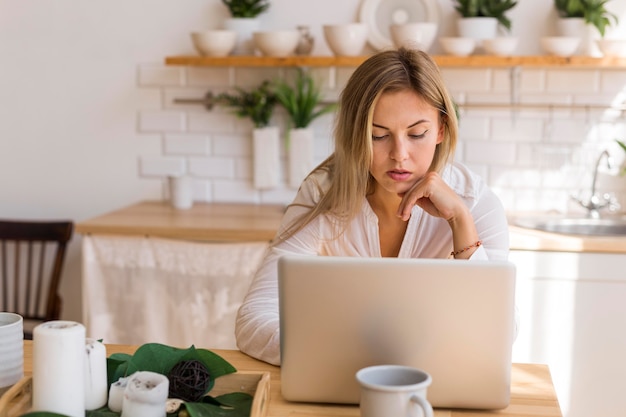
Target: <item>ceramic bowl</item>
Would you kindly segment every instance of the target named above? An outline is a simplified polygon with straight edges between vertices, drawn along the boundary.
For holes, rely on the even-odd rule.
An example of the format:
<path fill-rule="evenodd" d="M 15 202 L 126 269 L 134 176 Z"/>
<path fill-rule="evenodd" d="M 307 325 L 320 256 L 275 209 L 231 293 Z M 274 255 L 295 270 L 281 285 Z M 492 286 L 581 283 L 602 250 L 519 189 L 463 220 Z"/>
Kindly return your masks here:
<path fill-rule="evenodd" d="M 267 31 L 258 31 L 253 33 L 253 39 L 256 47 L 264 56 L 279 57 L 285 57 L 293 54 L 298 44 L 300 37 L 299 31 L 295 30 L 269 30 Z"/>
<path fill-rule="evenodd" d="M 207 56 L 226 56 L 230 54 L 235 46 L 237 39 L 237 32 L 230 30 L 208 30 L 204 31 L 191 32 L 192 41 L 195 48 L 200 55 Z"/>
<path fill-rule="evenodd" d="M 518 38 L 514 37 L 498 37 L 490 39 L 485 39 L 481 41 L 482 47 L 489 53 L 493 55 L 502 56 L 508 56 L 513 55 L 518 45 Z"/>
<path fill-rule="evenodd" d="M 439 40 L 442 47 L 446 53 L 450 55 L 461 56 L 467 56 L 471 54 L 474 50 L 476 46 L 476 40 L 472 38 L 462 37 L 443 37 L 439 39 Z"/>
<path fill-rule="evenodd" d="M 626 39 L 597 39 L 596 42 L 600 50 L 605 57 L 626 57 Z"/>
<path fill-rule="evenodd" d="M 541 44 L 544 51 L 551 55 L 566 57 L 574 55 L 580 46 L 581 38 L 572 36 L 550 36 L 541 38 Z"/>
<path fill-rule="evenodd" d="M 367 41 L 367 27 L 365 23 L 350 23 L 346 24 L 323 25 L 324 37 L 333 54 L 337 56 L 357 56 L 361 55 Z"/>
<path fill-rule="evenodd" d="M 434 42 L 438 28 L 438 24 L 431 22 L 412 22 L 408 23 L 395 25 L 390 25 L 390 32 L 395 47 L 398 48 L 402 46 L 409 48 L 416 48 L 424 51 L 428 51 Z"/>

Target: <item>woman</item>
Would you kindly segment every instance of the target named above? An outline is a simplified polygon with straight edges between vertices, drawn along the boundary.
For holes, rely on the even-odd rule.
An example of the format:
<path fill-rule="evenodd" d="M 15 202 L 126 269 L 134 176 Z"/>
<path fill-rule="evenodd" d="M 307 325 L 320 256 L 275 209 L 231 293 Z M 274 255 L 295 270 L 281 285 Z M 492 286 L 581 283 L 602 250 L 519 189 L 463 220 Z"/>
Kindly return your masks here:
<path fill-rule="evenodd" d="M 304 180 L 293 203 L 288 207 L 275 240 L 255 276 L 237 317 L 236 334 L 238 346 L 244 353 L 273 364 L 280 364 L 280 351 L 277 279 L 277 259 L 284 254 L 304 254 L 326 256 L 483 259 L 504 260 L 508 255 L 508 229 L 504 210 L 498 199 L 479 178 L 463 166 L 451 161 L 457 140 L 458 124 L 454 106 L 436 65 L 426 53 L 415 50 L 400 49 L 381 52 L 372 56 L 356 69 L 341 94 L 335 129 L 335 152 Z"/>

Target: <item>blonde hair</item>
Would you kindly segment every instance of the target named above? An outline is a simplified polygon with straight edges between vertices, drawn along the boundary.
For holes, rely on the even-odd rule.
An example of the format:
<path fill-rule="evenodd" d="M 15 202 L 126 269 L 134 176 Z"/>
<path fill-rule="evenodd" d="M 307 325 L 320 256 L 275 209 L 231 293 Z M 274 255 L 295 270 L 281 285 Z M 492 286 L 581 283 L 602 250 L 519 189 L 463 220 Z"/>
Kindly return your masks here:
<path fill-rule="evenodd" d="M 341 233 L 347 224 L 361 209 L 363 199 L 372 189 L 373 179 L 369 172 L 372 159 L 372 119 L 376 102 L 383 93 L 410 89 L 439 111 L 444 138 L 437 146 L 429 170 L 440 172 L 453 156 L 457 141 L 458 131 L 458 122 L 454 104 L 445 86 L 438 67 L 429 55 L 422 51 L 402 48 L 377 53 L 366 60 L 352 74 L 340 96 L 334 131 L 335 147 L 334 153 L 312 171 L 324 170 L 328 172 L 330 184 L 327 190 L 322 190 L 320 200 L 303 215 L 299 217 L 277 238 L 275 243 L 285 240 L 303 228 L 319 215 L 332 213 L 339 227 L 337 237 Z"/>

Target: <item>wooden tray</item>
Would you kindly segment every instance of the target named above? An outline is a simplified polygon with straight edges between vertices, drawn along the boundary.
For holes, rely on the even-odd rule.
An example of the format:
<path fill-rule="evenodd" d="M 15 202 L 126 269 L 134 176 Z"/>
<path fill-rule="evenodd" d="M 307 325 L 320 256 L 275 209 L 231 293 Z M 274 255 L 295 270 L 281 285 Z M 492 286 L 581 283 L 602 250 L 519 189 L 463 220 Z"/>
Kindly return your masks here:
<path fill-rule="evenodd" d="M 213 396 L 217 396 L 234 392 L 243 392 L 253 396 L 250 417 L 265 417 L 267 414 L 267 409 L 269 405 L 270 385 L 270 376 L 269 372 L 240 371 L 235 373 L 224 375 L 216 379 L 214 387 L 209 393 Z M 28 376 L 23 378 L 0 397 L 0 417 L 18 417 L 30 411 L 32 400 L 32 377 Z"/>

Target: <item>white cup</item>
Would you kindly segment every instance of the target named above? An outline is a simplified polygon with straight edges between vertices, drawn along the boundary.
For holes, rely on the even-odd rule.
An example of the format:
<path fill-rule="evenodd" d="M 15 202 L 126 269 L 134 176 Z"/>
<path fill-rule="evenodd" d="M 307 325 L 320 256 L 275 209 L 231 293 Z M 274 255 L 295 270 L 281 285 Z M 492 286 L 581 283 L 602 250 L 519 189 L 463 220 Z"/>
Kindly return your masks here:
<path fill-rule="evenodd" d="M 23 377 L 23 342 L 24 338 L 23 329 L 23 317 L 17 314 L 6 312 L 0 312 L 0 395 L 6 391 Z"/>
<path fill-rule="evenodd" d="M 361 388 L 360 407 L 360 417 L 433 417 L 433 408 L 427 400 L 427 388 L 432 382 L 430 375 L 423 371 L 415 368 L 397 365 L 379 365 L 361 369 L 355 374 Z"/>
<path fill-rule="evenodd" d="M 188 209 L 192 207 L 193 203 L 193 181 L 191 177 L 185 176 L 168 176 L 169 184 L 170 200 L 173 207 L 177 209 Z"/>

